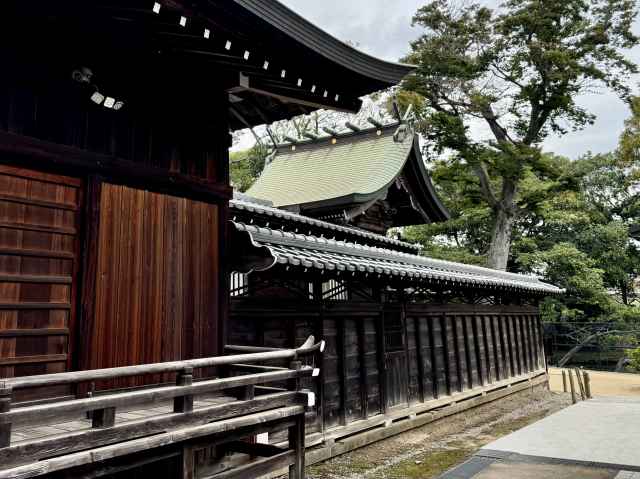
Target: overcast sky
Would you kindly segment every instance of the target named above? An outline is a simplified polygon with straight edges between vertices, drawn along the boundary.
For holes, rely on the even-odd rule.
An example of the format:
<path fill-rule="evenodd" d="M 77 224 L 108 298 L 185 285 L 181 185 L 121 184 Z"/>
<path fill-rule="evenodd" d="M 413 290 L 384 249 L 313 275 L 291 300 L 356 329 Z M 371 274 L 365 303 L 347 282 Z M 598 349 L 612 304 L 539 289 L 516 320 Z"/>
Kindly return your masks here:
<path fill-rule="evenodd" d="M 411 18 L 418 8 L 426 3 L 426 0 L 280 0 L 285 4 L 309 20 L 341 40 L 355 42 L 363 51 L 388 60 L 396 61 L 407 53 L 409 42 L 420 35 L 419 27 L 411 28 Z M 567 134 L 561 138 L 550 138 L 545 144 L 545 149 L 556 153 L 575 158 L 590 150 L 595 153 L 609 151 L 615 148 L 624 120 L 628 115 L 627 107 L 614 94 L 604 93 L 599 95 L 591 95 L 580 98 L 580 103 L 597 115 L 597 122 L 592 126 L 579 132 Z M 629 53 L 636 62 L 640 63 L 640 47 Z M 485 0 L 481 2 L 493 7 L 498 3 L 494 0 Z M 640 33 L 640 22 L 635 30 Z"/>

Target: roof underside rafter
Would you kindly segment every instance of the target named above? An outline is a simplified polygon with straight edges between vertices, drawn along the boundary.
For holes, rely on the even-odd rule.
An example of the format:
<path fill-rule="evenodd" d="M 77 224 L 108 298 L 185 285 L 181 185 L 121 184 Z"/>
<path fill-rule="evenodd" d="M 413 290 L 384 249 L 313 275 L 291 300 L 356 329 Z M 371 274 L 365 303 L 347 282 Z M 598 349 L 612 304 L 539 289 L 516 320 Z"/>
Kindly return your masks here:
<path fill-rule="evenodd" d="M 188 2 L 180 0 L 72 0 L 61 2 L 30 0 L 8 7 L 5 17 L 15 24 L 16 44 L 24 44 L 35 27 L 43 32 L 48 28 L 57 35 L 48 35 L 55 44 L 81 48 L 78 39 L 87 44 L 95 43 L 94 38 L 108 44 L 107 38 L 110 34 L 123 55 L 140 54 L 187 66 L 218 82 L 221 75 L 229 78 L 231 129 L 267 123 L 323 108 L 357 112 L 361 104 L 359 97 L 395 85 L 411 71 L 412 67 L 383 61 L 365 54 L 337 40 L 305 20 L 275 0 L 233 0 L 222 2 L 202 0 Z M 102 53 L 95 49 L 94 58 L 100 60 Z M 54 49 L 53 45 L 41 47 Z"/>

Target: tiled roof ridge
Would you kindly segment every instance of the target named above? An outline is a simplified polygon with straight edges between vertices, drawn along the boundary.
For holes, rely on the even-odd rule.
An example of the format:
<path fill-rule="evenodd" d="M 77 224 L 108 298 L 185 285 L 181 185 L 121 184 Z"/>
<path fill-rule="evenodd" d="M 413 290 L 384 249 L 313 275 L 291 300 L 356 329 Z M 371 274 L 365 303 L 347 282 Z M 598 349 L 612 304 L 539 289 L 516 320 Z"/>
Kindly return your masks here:
<path fill-rule="evenodd" d="M 241 197 L 236 197 L 230 201 L 230 206 L 243 210 L 242 209 L 260 214 L 273 215 L 287 220 L 291 220 L 327 229 L 328 230 L 354 235 L 374 241 L 411 249 L 418 251 L 422 248 L 421 245 L 410 243 L 369 232 L 361 229 L 339 225 L 309 217 L 275 207 L 253 202 Z"/>
<path fill-rule="evenodd" d="M 463 279 L 467 282 L 476 283 L 494 283 L 504 286 L 518 286 L 526 289 L 539 290 L 556 293 L 560 293 L 564 290 L 541 281 L 536 277 L 495 270 L 478 266 L 440 260 L 382 248 L 335 240 L 250 225 L 235 222 L 236 228 L 248 232 L 258 240 L 273 244 L 279 244 L 312 250 L 317 250 L 386 261 L 393 265 L 393 261 L 423 266 L 442 273 L 433 279 Z"/>
<path fill-rule="evenodd" d="M 305 138 L 300 138 L 294 143 L 290 141 L 281 142 L 276 145 L 276 151 L 284 148 L 288 148 L 295 144 L 298 147 L 305 147 L 312 146 L 323 147 L 328 145 L 332 146 L 330 140 L 334 139 L 339 140 L 347 138 L 354 140 L 359 139 L 365 140 L 368 135 L 376 134 L 379 130 L 384 135 L 389 135 L 393 129 L 393 134 L 400 127 L 407 123 L 396 120 L 390 123 L 387 123 L 380 126 L 363 127 L 359 131 L 347 130 L 337 131 L 337 135 L 329 134 L 318 135 L 317 139 Z M 325 143 L 328 139 L 329 143 Z"/>

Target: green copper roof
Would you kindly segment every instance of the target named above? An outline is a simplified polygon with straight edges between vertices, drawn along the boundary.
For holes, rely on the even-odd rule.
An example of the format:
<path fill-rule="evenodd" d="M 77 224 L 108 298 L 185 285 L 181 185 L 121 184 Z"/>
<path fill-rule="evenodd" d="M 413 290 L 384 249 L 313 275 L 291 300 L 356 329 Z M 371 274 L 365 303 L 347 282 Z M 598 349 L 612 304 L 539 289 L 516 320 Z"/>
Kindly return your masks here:
<path fill-rule="evenodd" d="M 352 202 L 357 203 L 372 199 L 385 191 L 401 172 L 414 146 L 414 134 L 400 135 L 400 141 L 393 140 L 397 125 L 393 128 L 375 129 L 337 138 L 337 143 L 333 145 L 329 138 L 280 147 L 271 163 L 266 166 L 261 176 L 247 192 L 250 196 L 271 201 L 277 207 L 305 204 L 341 198 L 352 197 Z"/>

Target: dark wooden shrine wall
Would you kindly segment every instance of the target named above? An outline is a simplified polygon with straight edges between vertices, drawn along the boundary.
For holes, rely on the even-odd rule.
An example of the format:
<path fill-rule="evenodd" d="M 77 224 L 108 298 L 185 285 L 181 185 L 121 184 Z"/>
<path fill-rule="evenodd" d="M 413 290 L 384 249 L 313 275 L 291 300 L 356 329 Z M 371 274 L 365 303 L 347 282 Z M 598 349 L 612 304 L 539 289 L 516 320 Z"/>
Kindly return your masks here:
<path fill-rule="evenodd" d="M 64 78 L 51 77 L 43 84 L 27 79 L 12 79 L 8 76 L 0 75 L 0 130 L 74 147 L 91 152 L 109 155 L 175 173 L 181 173 L 224 185 L 228 183 L 228 157 L 229 137 L 226 115 L 212 114 L 211 111 L 226 111 L 226 94 L 212 86 L 212 98 L 205 99 L 210 108 L 206 115 L 184 110 L 184 105 L 193 104 L 184 97 L 176 104 L 170 105 L 163 92 L 154 92 L 145 99 L 142 95 L 124 98 L 126 102 L 123 109 L 115 111 L 93 103 L 90 99 L 90 93 L 71 80 L 71 70 Z M 196 105 L 202 104 L 204 99 L 195 99 Z M 6 65 L 6 71 L 12 69 Z"/>
<path fill-rule="evenodd" d="M 101 186 L 95 289 L 94 313 L 86 312 L 83 323 L 87 346 L 79 369 L 89 369 L 158 362 L 214 355 L 218 354 L 218 326 L 220 294 L 219 206 L 106 183 Z"/>
<path fill-rule="evenodd" d="M 322 302 L 281 300 L 273 301 L 256 298 L 239 298 L 232 301 L 229 335 L 229 343 L 293 347 L 308 333 L 312 332 L 327 341 L 321 372 L 319 410 L 326 428 L 344 425 L 356 420 L 448 395 L 491 384 L 523 374 L 544 369 L 539 317 L 536 308 L 517 306 L 402 304 L 382 304 L 370 302 Z"/>
<path fill-rule="evenodd" d="M 71 365 L 72 342 L 69 337 L 75 322 L 75 301 L 77 286 L 79 221 L 82 199 L 82 182 L 77 179 L 0 165 L 0 378 L 60 372 L 66 371 Z M 65 394 L 60 388 L 53 388 L 51 394 Z M 28 399 L 30 394 L 22 394 L 22 399 Z"/>

